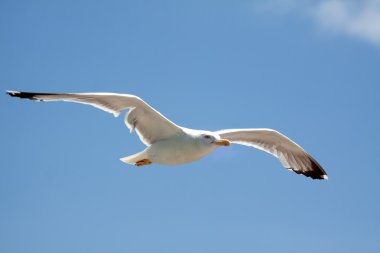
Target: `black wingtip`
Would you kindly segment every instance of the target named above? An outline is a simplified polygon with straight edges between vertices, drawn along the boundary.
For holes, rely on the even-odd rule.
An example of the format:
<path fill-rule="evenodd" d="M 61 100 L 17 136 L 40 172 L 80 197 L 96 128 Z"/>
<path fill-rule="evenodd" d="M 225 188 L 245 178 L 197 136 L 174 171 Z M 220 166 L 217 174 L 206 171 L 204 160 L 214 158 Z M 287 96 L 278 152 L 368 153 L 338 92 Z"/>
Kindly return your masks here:
<path fill-rule="evenodd" d="M 290 170 L 293 170 L 295 173 L 300 174 L 301 174 L 307 177 L 309 177 L 313 179 L 323 180 L 327 180 L 328 178 L 328 176 L 326 174 L 318 173 L 314 171 L 297 171 L 293 169 Z"/>
<path fill-rule="evenodd" d="M 326 180 L 328 180 L 328 176 L 327 174 L 320 164 L 314 159 L 310 156 L 308 156 L 309 160 L 311 164 L 311 170 L 306 171 L 296 170 L 293 168 L 288 168 L 288 169 L 293 171 L 298 174 L 302 174 L 307 177 L 309 177 L 313 179 Z"/>
<path fill-rule="evenodd" d="M 312 172 L 316 172 L 313 174 L 317 177 L 315 178 L 311 177 L 314 179 L 322 179 L 327 180 L 328 178 L 328 176 L 326 172 L 322 167 L 315 159 L 310 156 L 309 157 L 309 158 L 311 162 L 312 168 Z"/>
<path fill-rule="evenodd" d="M 35 96 L 37 93 L 26 92 L 14 91 L 6 91 L 7 94 L 13 97 L 17 97 L 21 98 L 26 99 L 36 100 Z"/>
<path fill-rule="evenodd" d="M 43 101 L 42 99 L 36 98 L 40 95 L 45 95 L 43 96 L 52 95 L 57 95 L 53 93 L 36 93 L 30 92 L 12 91 L 6 91 L 7 94 L 13 97 L 17 97 L 23 99 L 38 100 Z"/>
<path fill-rule="evenodd" d="M 13 97 L 16 96 L 18 96 L 16 95 L 21 92 L 16 91 L 13 91 L 7 90 L 6 93 L 7 94 Z"/>

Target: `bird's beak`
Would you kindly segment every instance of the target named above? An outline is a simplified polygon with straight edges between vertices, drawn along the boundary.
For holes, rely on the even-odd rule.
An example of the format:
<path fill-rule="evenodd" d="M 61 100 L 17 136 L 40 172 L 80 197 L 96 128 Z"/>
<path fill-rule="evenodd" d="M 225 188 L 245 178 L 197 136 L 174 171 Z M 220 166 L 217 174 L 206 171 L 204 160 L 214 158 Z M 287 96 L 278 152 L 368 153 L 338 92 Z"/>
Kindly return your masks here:
<path fill-rule="evenodd" d="M 229 140 L 225 139 L 219 139 L 221 140 L 216 140 L 213 142 L 215 145 L 222 146 L 230 146 L 231 144 Z"/>

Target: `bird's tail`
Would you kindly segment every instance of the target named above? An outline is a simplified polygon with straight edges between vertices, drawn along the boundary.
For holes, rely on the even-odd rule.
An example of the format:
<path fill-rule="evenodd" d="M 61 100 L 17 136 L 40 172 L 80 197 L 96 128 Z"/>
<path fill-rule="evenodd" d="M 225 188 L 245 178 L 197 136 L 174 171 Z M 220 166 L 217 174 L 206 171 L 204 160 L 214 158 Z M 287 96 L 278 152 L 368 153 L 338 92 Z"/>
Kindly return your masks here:
<path fill-rule="evenodd" d="M 145 150 L 143 151 L 126 157 L 120 158 L 121 161 L 125 163 L 135 165 L 136 163 L 137 162 L 148 158 L 146 153 Z"/>

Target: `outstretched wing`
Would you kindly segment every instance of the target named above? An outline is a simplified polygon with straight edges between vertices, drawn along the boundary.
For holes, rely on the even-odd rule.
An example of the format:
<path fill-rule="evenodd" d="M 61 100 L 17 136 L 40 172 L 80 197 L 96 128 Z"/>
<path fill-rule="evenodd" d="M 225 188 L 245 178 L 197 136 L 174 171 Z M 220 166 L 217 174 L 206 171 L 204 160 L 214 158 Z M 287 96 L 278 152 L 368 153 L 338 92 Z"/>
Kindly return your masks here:
<path fill-rule="evenodd" d="M 169 120 L 137 96 L 127 94 L 107 93 L 64 93 L 60 94 L 52 93 L 37 93 L 13 91 L 6 91 L 10 96 L 41 101 L 62 101 L 73 102 L 90 105 L 105 111 L 111 113 L 117 118 L 124 109 L 129 109 L 129 113 L 126 115 L 125 122 L 128 127 L 132 132 L 135 129 L 141 140 L 144 144 L 149 145 L 159 140 L 174 136 L 182 133 L 182 129 L 178 126 Z"/>
<path fill-rule="evenodd" d="M 254 147 L 269 153 L 277 157 L 285 168 L 292 170 L 298 174 L 302 174 L 313 179 L 328 179 L 327 175 L 323 168 L 302 148 L 297 144 L 284 135 L 272 129 L 230 129 L 226 130 L 221 130 L 216 132 L 221 138 L 226 139 L 234 143 L 250 146 Z"/>

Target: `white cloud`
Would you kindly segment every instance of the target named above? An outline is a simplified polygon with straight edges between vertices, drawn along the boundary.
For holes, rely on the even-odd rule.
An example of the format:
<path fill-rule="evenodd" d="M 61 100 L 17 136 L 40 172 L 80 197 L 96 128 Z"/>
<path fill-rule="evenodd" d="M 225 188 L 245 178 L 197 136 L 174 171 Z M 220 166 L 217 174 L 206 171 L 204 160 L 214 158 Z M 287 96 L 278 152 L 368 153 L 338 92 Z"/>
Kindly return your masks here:
<path fill-rule="evenodd" d="M 324 31 L 334 32 L 356 37 L 363 39 L 380 46 L 380 0 L 318 0 L 314 1 L 308 0 L 267 0 L 259 2 L 255 7 L 256 10 L 263 11 L 279 12 L 291 14 L 296 13 L 315 20 Z"/>
<path fill-rule="evenodd" d="M 330 0 L 328 1 L 322 1 L 315 12 L 315 18 L 323 28 L 335 31 L 346 33 L 346 34 L 359 37 L 375 43 L 380 46 L 380 0 L 370 0 L 358 2 L 338 0 Z"/>

